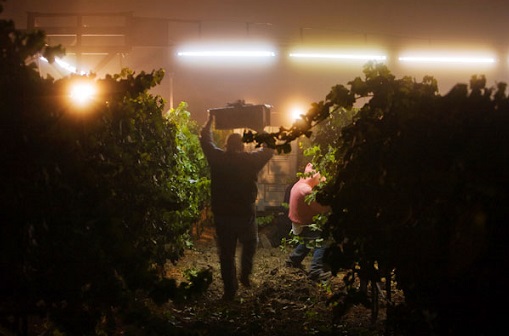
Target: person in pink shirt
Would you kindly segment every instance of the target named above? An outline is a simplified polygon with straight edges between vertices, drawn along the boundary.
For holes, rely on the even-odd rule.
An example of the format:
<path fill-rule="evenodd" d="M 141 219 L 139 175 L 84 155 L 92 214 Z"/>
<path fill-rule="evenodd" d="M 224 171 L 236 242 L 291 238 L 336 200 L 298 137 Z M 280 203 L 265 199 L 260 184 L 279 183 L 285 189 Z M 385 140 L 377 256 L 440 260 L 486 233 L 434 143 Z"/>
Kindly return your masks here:
<path fill-rule="evenodd" d="M 302 262 L 311 250 L 307 245 L 310 241 L 320 237 L 320 231 L 311 229 L 310 226 L 314 221 L 314 217 L 318 214 L 325 214 L 331 210 L 329 206 L 325 206 L 315 201 L 308 201 L 307 198 L 312 192 L 314 187 L 318 185 L 323 178 L 319 172 L 315 171 L 312 164 L 308 163 L 305 168 L 304 174 L 300 180 L 295 183 L 290 192 L 289 209 L 288 217 L 292 222 L 292 233 L 303 238 L 303 242 L 296 246 L 289 256 L 286 265 L 290 267 L 303 268 Z M 330 276 L 330 272 L 324 270 L 323 258 L 325 250 L 325 246 L 315 246 L 313 253 L 313 257 L 308 275 L 310 279 L 317 281 L 327 280 Z"/>

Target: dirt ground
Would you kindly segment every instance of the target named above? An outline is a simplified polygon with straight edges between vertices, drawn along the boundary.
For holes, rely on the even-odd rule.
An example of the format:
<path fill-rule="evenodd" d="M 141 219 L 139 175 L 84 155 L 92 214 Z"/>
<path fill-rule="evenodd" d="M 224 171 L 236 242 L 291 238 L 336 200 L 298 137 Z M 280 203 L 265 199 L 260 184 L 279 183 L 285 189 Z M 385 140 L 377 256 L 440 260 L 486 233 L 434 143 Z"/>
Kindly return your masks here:
<path fill-rule="evenodd" d="M 213 230 L 209 227 L 195 242 L 194 248 L 186 252 L 185 256 L 175 265 L 169 265 L 167 275 L 185 282 L 184 273 L 186 269 L 199 269 L 210 267 L 213 273 L 213 281 L 205 294 L 184 304 L 170 304 L 168 315 L 174 325 L 182 328 L 183 334 L 190 335 L 341 335 L 383 335 L 385 330 L 385 301 L 380 299 L 380 309 L 376 321 L 372 322 L 371 310 L 362 305 L 355 305 L 344 318 L 339 320 L 334 318 L 332 306 L 327 304 L 327 299 L 344 288 L 341 274 L 333 278 L 327 283 L 316 283 L 309 280 L 303 270 L 285 267 L 285 261 L 291 247 L 285 248 L 259 245 L 256 256 L 251 289 L 240 286 L 237 299 L 233 302 L 222 302 L 222 284 L 219 271 L 219 265 Z M 308 256 L 303 264 L 308 268 L 311 256 Z"/>

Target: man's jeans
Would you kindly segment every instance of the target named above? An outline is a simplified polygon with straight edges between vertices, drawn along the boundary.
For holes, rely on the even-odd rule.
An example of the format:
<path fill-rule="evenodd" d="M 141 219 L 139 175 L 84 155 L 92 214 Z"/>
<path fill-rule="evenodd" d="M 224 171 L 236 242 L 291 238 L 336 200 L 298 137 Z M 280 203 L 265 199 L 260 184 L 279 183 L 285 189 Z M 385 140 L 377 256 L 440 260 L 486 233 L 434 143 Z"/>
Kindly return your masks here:
<path fill-rule="evenodd" d="M 320 231 L 313 231 L 306 226 L 302 232 L 298 236 L 303 239 L 303 243 L 296 246 L 294 250 L 290 253 L 289 260 L 294 266 L 299 267 L 301 266 L 302 262 L 312 249 L 306 246 L 306 244 L 315 239 L 320 238 Z M 323 273 L 324 264 L 323 263 L 323 259 L 325 251 L 325 245 L 314 248 L 313 255 L 310 267 L 309 276 L 312 277 L 316 277 Z"/>
<path fill-rule="evenodd" d="M 225 296 L 234 296 L 238 287 L 235 256 L 236 254 L 237 242 L 240 242 L 242 246 L 241 259 L 241 279 L 248 279 L 253 269 L 253 259 L 255 254 L 258 241 L 258 232 L 254 214 L 251 216 L 215 216 L 216 234 L 216 240 L 218 248 L 221 270 L 221 274 L 224 286 L 224 290 Z"/>

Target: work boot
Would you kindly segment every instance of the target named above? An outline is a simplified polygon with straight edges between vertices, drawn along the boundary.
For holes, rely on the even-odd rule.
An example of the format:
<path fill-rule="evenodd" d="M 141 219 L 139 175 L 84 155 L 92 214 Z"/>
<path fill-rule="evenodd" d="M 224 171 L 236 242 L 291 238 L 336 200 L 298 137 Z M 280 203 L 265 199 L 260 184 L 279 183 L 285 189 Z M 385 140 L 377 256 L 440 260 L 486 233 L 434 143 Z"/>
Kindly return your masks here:
<path fill-rule="evenodd" d="M 222 300 L 225 301 L 233 301 L 235 298 L 235 292 L 225 292 L 223 295 Z"/>
<path fill-rule="evenodd" d="M 250 288 L 251 287 L 251 283 L 249 277 L 250 276 L 241 276 L 239 280 L 242 285 L 246 288 Z"/>
<path fill-rule="evenodd" d="M 311 280 L 317 282 L 326 282 L 330 280 L 332 276 L 332 273 L 329 271 L 321 271 L 323 272 L 318 272 L 310 273 L 308 277 Z"/>
<path fill-rule="evenodd" d="M 291 268 L 305 269 L 304 268 L 302 264 L 296 264 L 290 260 L 288 260 L 285 262 L 285 266 Z"/>

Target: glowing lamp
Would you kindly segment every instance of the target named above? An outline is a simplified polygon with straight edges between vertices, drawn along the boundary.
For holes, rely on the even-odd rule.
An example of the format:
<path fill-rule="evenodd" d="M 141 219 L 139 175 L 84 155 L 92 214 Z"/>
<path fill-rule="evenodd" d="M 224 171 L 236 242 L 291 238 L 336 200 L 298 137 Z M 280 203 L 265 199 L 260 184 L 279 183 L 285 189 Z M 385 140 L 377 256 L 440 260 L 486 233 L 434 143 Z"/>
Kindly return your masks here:
<path fill-rule="evenodd" d="M 77 82 L 72 85 L 70 89 L 70 97 L 73 102 L 78 106 L 82 106 L 86 105 L 92 101 L 96 94 L 96 87 L 90 82 Z"/>
<path fill-rule="evenodd" d="M 386 60 L 386 56 L 382 55 L 358 54 L 350 54 L 328 53 L 317 53 L 314 52 L 310 53 L 290 53 L 289 56 L 294 58 L 311 59 L 321 59 L 344 60 L 369 60 L 382 61 Z"/>
<path fill-rule="evenodd" d="M 465 57 L 443 56 L 406 56 L 402 57 L 399 57 L 399 60 L 403 62 L 430 63 L 495 63 L 495 59 L 488 57 Z"/>
<path fill-rule="evenodd" d="M 205 50 L 203 51 L 186 51 L 178 52 L 178 56 L 191 57 L 217 58 L 256 58 L 275 57 L 275 53 L 271 51 L 259 50 L 248 51 L 242 50 Z"/>

